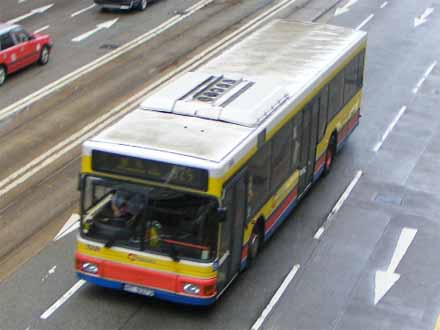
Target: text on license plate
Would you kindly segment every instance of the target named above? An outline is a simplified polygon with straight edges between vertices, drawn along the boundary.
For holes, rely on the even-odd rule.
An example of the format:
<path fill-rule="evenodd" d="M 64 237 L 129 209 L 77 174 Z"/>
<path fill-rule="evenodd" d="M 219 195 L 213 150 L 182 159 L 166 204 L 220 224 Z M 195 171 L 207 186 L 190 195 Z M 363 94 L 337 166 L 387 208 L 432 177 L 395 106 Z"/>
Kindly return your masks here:
<path fill-rule="evenodd" d="M 143 295 L 148 296 L 154 296 L 154 291 L 150 289 L 142 287 L 132 285 L 128 284 L 125 284 L 124 287 L 124 291 Z"/>

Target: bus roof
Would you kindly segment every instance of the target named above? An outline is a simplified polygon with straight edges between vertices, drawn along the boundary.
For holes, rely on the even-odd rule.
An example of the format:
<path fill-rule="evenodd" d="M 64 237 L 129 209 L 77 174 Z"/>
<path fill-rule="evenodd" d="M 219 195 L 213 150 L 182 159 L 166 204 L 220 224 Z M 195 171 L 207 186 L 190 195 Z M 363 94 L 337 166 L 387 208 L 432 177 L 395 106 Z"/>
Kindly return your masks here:
<path fill-rule="evenodd" d="M 224 161 L 240 143 L 247 139 L 250 144 L 256 144 L 256 135 L 263 129 L 276 125 L 275 121 L 288 110 L 284 104 L 289 104 L 289 108 L 294 104 L 308 95 L 314 86 L 322 82 L 348 55 L 356 50 L 366 39 L 366 33 L 346 28 L 320 24 L 275 20 L 263 28 L 255 32 L 200 68 L 182 75 L 145 99 L 139 108 L 126 116 L 126 117 L 91 140 L 101 145 L 110 144 L 144 149 L 146 159 L 158 152 L 168 153 L 170 157 L 177 155 L 218 163 Z"/>

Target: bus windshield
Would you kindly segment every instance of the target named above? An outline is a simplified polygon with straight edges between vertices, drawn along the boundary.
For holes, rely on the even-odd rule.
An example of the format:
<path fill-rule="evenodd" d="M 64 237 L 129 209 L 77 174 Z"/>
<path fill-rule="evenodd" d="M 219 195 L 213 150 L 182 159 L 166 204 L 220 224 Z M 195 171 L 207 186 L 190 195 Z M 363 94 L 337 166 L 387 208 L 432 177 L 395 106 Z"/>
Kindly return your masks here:
<path fill-rule="evenodd" d="M 165 254 L 177 261 L 181 258 L 194 259 L 202 261 L 209 261 L 215 258 L 217 235 L 217 222 L 215 218 L 218 206 L 217 201 L 211 198 L 161 187 L 139 185 L 91 176 L 86 176 L 82 185 L 82 197 L 81 236 L 104 243 L 106 247 L 117 246 L 143 251 Z"/>

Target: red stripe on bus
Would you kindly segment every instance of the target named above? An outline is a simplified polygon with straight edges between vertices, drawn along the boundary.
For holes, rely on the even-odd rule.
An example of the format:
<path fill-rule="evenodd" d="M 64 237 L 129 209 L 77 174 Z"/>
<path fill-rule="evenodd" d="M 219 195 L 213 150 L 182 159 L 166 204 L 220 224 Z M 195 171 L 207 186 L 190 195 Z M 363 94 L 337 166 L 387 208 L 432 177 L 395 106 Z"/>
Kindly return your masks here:
<path fill-rule="evenodd" d="M 241 259 L 242 261 L 247 258 L 248 254 L 248 244 L 245 244 L 242 248 Z"/>
<path fill-rule="evenodd" d="M 129 265 L 122 264 L 115 262 L 99 259 L 76 253 L 76 267 L 78 271 L 85 274 L 92 275 L 82 271 L 81 266 L 84 262 L 90 262 L 96 264 L 99 270 L 95 276 L 100 278 L 146 287 L 153 289 L 159 289 L 165 291 L 177 293 L 184 293 L 183 286 L 188 283 L 198 285 L 201 290 L 200 296 L 211 296 L 215 295 L 215 290 L 216 278 L 206 279 L 202 279 L 179 275 L 177 274 L 156 271 Z M 205 286 L 208 290 L 205 290 Z"/>
<path fill-rule="evenodd" d="M 266 222 L 265 225 L 265 230 L 266 232 L 274 225 L 276 221 L 290 204 L 297 196 L 298 187 L 296 186 L 292 191 L 285 199 L 282 203 L 280 207 L 272 214 Z"/>
<path fill-rule="evenodd" d="M 324 164 L 325 160 L 326 153 L 324 152 L 319 158 L 316 162 L 314 170 L 314 173 L 318 172 Z"/>

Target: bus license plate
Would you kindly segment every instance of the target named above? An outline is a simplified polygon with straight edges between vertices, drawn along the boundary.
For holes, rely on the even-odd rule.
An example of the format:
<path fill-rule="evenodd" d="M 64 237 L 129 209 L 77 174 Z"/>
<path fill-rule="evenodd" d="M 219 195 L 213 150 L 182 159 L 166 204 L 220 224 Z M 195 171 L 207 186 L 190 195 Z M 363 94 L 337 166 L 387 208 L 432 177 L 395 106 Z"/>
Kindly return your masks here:
<path fill-rule="evenodd" d="M 142 287 L 135 286 L 133 285 L 125 284 L 124 287 L 124 291 L 143 295 L 152 297 L 153 295 L 154 297 L 154 291 L 150 289 Z"/>

